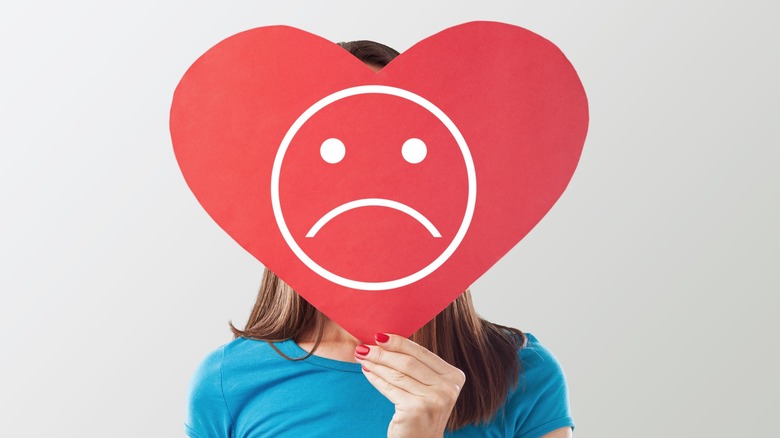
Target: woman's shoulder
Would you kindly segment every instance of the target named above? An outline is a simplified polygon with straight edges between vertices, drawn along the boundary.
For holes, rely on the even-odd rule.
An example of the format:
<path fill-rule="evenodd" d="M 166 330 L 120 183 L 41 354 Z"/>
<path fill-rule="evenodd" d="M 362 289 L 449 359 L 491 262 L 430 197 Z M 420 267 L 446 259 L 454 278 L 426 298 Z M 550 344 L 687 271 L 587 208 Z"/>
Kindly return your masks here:
<path fill-rule="evenodd" d="M 562 373 L 562 368 L 557 358 L 550 349 L 543 344 L 536 336 L 530 333 L 525 333 L 526 341 L 524 345 L 520 348 L 519 353 L 522 365 L 524 370 L 529 369 L 537 371 L 543 371 L 547 373 Z"/>
<path fill-rule="evenodd" d="M 510 329 L 504 327 L 503 331 L 505 335 L 511 337 L 517 346 L 517 353 L 519 357 L 519 375 L 522 376 L 529 373 L 544 375 L 552 375 L 563 374 L 562 368 L 556 356 L 543 344 L 539 340 L 534 334 L 527 332 L 522 332 L 514 328 Z"/>
<path fill-rule="evenodd" d="M 196 374 L 204 374 L 213 375 L 217 373 L 221 374 L 225 374 L 225 370 L 230 370 L 237 367 L 255 367 L 259 364 L 269 361 L 277 361 L 282 358 L 270 343 L 266 341 L 239 337 L 214 349 L 207 354 L 201 363 Z"/>
<path fill-rule="evenodd" d="M 210 351 L 200 362 L 191 380 L 191 391 L 196 395 L 202 391 L 221 392 L 222 381 L 225 374 L 225 370 L 244 363 L 250 362 L 255 363 L 265 357 L 270 356 L 271 348 L 266 342 L 243 338 L 237 338 Z"/>
<path fill-rule="evenodd" d="M 533 390 L 538 392 L 542 392 L 551 387 L 555 387 L 559 389 L 565 390 L 566 386 L 566 377 L 562 366 L 558 359 L 549 348 L 542 343 L 536 336 L 530 333 L 525 333 L 526 341 L 524 345 L 520 348 L 518 353 L 520 357 L 520 370 L 518 384 L 516 390 L 527 392 Z"/>
<path fill-rule="evenodd" d="M 228 436 L 234 422 L 234 414 L 240 407 L 240 401 L 253 390 L 251 383 L 260 381 L 269 366 L 262 366 L 275 361 L 281 364 L 285 362 L 268 342 L 244 338 L 237 338 L 210 351 L 200 363 L 190 381 L 188 398 L 189 402 L 188 415 L 185 425 L 188 433 L 192 436 Z"/>
<path fill-rule="evenodd" d="M 515 413 L 516 431 L 522 436 L 538 436 L 537 433 L 542 434 L 557 428 L 574 425 L 570 411 L 567 380 L 560 362 L 550 349 L 546 346 L 533 334 L 525 333 L 526 337 L 525 345 L 519 350 L 520 362 L 520 371 L 517 384 L 510 394 L 507 404 L 509 411 Z"/>

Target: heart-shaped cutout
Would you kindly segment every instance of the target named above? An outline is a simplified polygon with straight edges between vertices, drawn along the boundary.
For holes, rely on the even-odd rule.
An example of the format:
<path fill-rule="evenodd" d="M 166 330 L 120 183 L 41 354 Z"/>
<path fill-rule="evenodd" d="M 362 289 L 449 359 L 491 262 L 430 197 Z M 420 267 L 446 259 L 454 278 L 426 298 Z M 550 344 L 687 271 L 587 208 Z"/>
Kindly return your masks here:
<path fill-rule="evenodd" d="M 575 70 L 557 46 L 529 30 L 496 22 L 472 22 L 449 28 L 414 45 L 377 73 L 336 44 L 295 28 L 279 26 L 257 28 L 234 35 L 213 46 L 188 69 L 176 89 L 171 110 L 170 128 L 176 157 L 189 187 L 212 218 L 237 242 L 327 316 L 366 343 L 379 331 L 410 335 L 448 305 L 524 237 L 539 222 L 565 190 L 579 159 L 588 127 L 587 99 Z"/>

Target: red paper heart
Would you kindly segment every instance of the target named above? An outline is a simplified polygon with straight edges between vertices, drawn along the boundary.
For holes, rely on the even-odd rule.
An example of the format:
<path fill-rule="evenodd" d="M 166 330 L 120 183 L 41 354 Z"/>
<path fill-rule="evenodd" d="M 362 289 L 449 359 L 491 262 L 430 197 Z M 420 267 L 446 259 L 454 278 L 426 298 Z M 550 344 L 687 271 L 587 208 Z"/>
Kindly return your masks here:
<path fill-rule="evenodd" d="M 579 159 L 588 126 L 587 98 L 575 70 L 557 47 L 534 33 L 515 26 L 491 22 L 472 22 L 450 28 L 423 40 L 376 73 L 342 48 L 315 35 L 285 26 L 260 27 L 227 38 L 203 54 L 184 75 L 174 94 L 170 125 L 176 157 L 189 186 L 208 213 L 232 238 L 301 294 L 310 303 L 366 343 L 379 331 L 409 335 L 435 316 L 523 238 L 551 208 L 567 186 Z"/>

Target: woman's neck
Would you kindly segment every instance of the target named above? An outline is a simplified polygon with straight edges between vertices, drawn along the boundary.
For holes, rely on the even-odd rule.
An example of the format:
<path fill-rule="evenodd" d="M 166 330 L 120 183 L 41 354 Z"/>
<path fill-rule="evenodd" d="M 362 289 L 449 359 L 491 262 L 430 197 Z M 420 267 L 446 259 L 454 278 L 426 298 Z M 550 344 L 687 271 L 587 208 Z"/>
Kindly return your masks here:
<path fill-rule="evenodd" d="M 347 362 L 356 362 L 355 357 L 355 347 L 361 343 L 358 339 L 350 334 L 337 324 L 325 316 L 321 314 L 318 316 L 323 319 L 323 328 L 322 337 L 314 353 L 315 355 L 331 359 Z M 302 349 L 308 352 L 312 351 L 316 342 L 317 334 L 317 329 L 316 324 L 294 339 L 295 341 Z"/>

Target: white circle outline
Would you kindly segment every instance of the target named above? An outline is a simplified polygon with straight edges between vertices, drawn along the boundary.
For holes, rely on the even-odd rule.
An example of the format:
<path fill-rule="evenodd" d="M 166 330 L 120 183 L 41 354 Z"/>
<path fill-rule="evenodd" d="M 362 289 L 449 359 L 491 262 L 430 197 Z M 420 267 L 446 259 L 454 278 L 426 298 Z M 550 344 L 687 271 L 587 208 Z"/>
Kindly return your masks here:
<path fill-rule="evenodd" d="M 344 89 L 327 96 L 312 105 L 297 118 L 283 138 L 273 164 L 271 178 L 271 199 L 274 216 L 283 238 L 296 256 L 308 267 L 322 277 L 336 284 L 357 290 L 378 291 L 402 287 L 420 280 L 436 270 L 453 254 L 464 238 L 473 216 L 476 200 L 476 174 L 473 161 L 467 144 L 459 130 L 446 114 L 428 100 L 409 91 L 394 87 L 378 85 L 366 85 Z M 281 208 L 279 196 L 279 180 L 282 161 L 292 140 L 299 130 L 313 115 L 326 106 L 341 99 L 362 94 L 380 94 L 391 95 L 405 99 L 417 104 L 436 116 L 447 128 L 456 140 L 465 161 L 468 181 L 468 191 L 466 211 L 461 225 L 449 246 L 431 263 L 417 272 L 395 280 L 376 282 L 363 282 L 342 277 L 323 268 L 315 262 L 297 245 L 286 224 Z"/>

